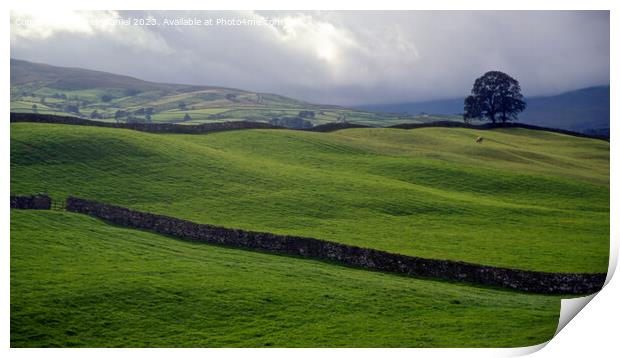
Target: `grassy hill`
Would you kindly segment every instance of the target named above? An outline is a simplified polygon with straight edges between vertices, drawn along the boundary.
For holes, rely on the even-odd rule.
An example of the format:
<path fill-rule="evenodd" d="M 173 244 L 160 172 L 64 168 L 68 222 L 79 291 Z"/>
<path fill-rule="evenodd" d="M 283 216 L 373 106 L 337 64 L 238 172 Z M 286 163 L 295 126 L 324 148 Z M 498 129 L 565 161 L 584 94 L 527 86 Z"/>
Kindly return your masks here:
<path fill-rule="evenodd" d="M 317 125 L 344 120 L 367 125 L 384 126 L 405 123 L 413 123 L 452 118 L 448 116 L 416 116 L 374 113 L 334 106 L 313 104 L 269 93 L 259 93 L 224 87 L 184 85 L 151 82 L 104 72 L 77 68 L 68 68 L 11 59 L 11 111 L 18 112 L 69 115 L 107 121 L 115 121 L 117 111 L 125 112 L 119 121 L 148 121 L 145 111 L 151 108 L 150 122 L 169 122 L 189 124 L 235 120 L 246 120 L 267 122 L 276 118 L 283 119 L 299 118 L 313 125 Z"/>
<path fill-rule="evenodd" d="M 561 297 L 527 294 L 405 277 L 353 269 L 325 263 L 185 242 L 146 232 L 115 227 L 85 216 L 70 213 L 12 210 L 11 215 L 11 347 L 101 346 L 162 347 L 296 346 L 399 347 L 497 347 L 533 345 L 550 339 L 556 329 Z"/>
<path fill-rule="evenodd" d="M 323 133 L 282 130 L 248 130 L 201 135 L 150 134 L 128 130 L 47 124 L 15 123 L 11 125 L 11 190 L 14 195 L 46 192 L 59 199 L 72 195 L 215 225 L 312 237 L 423 257 L 455 260 L 505 267 L 558 272 L 607 272 L 609 240 L 609 142 L 525 129 L 500 129 L 484 132 L 463 128 L 387 129 L 352 129 Z M 473 143 L 477 135 L 485 136 L 482 144 Z"/>

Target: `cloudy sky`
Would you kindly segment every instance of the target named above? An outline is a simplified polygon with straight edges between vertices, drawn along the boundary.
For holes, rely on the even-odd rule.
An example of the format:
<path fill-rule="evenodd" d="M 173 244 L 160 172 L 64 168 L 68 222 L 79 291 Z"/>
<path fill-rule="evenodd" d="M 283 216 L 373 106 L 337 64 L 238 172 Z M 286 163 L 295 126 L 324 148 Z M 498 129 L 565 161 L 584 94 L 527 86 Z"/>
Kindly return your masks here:
<path fill-rule="evenodd" d="M 519 11 L 499 12 L 487 11 L 285 12 L 143 11 L 51 12 L 47 10 L 41 13 L 13 11 L 11 15 L 11 57 L 56 65 L 87 68 L 128 75 L 152 81 L 225 86 L 284 95 L 315 102 L 346 105 L 419 101 L 462 96 L 469 92 L 474 79 L 489 70 L 501 70 L 518 79 L 526 96 L 550 94 L 594 85 L 609 84 L 609 13 L 590 11 Z"/>

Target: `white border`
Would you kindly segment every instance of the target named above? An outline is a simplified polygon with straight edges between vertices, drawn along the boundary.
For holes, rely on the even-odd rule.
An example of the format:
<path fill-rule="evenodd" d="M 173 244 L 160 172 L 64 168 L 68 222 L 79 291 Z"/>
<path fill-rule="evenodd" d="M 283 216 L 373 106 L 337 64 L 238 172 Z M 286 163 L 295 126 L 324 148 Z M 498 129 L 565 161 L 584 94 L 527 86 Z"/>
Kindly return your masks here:
<path fill-rule="evenodd" d="M 571 355 L 597 355 L 608 356 L 609 352 L 618 351 L 616 345 L 619 315 L 620 287 L 617 279 L 611 281 L 558 335 L 547 344 L 521 349 L 404 349 L 359 349 L 347 350 L 346 354 L 363 357 L 384 354 L 407 356 L 414 354 L 443 357 L 456 355 L 465 357 L 510 356 L 530 353 L 545 347 L 536 354 L 545 357 Z M 9 8 L 19 8 L 56 9 L 60 7 L 70 9 L 246 9 L 317 9 L 330 10 L 351 9 L 352 2 L 338 2 L 331 0 L 305 0 L 301 1 L 267 0 L 258 2 L 235 0 L 213 2 L 178 0 L 172 2 L 100 0 L 86 2 L 77 0 L 55 1 L 10 0 L 3 2 L 4 14 L 2 28 L 5 36 L 1 46 L 4 65 L 2 69 L 3 92 L 2 113 L 9 116 L 9 57 L 10 52 L 9 31 Z M 617 63 L 618 17 L 619 2 L 610 0 L 566 1 L 530 0 L 511 1 L 457 0 L 438 0 L 419 2 L 386 0 L 378 1 L 355 1 L 356 9 L 380 10 L 384 9 L 453 10 L 469 9 L 508 10 L 536 10 L 611 9 L 611 63 Z M 6 117 L 2 124 L 1 158 L 3 169 L 0 197 L 5 198 L 5 205 L 0 205 L 4 225 L 1 246 L 2 259 L 1 310 L 2 323 L 0 330 L 3 352 L 16 356 L 26 356 L 43 354 L 54 357 L 81 356 L 85 354 L 104 357 L 109 355 L 111 351 L 96 349 L 77 350 L 65 349 L 46 350 L 20 349 L 8 349 L 10 338 L 10 290 L 9 211 L 6 201 L 9 195 L 10 155 L 10 143 L 9 122 Z M 265 350 L 213 349 L 188 350 L 174 349 L 151 349 L 139 352 L 129 349 L 114 350 L 114 355 L 129 356 L 145 354 L 157 357 L 180 353 L 189 356 L 203 356 L 207 354 L 230 357 L 248 353 L 261 357 L 288 357 L 292 356 L 313 357 L 317 355 L 339 355 L 346 353 L 341 350 L 323 349 L 308 349 L 304 350 L 276 349 Z M 611 132 L 615 132 L 618 109 L 616 104 L 618 71 L 611 66 Z M 612 219 L 611 226 L 611 272 L 615 271 L 618 255 L 619 226 Z M 610 183 L 618 180 L 618 146 L 611 142 L 611 170 Z M 618 218 L 618 189 L 611 185 L 611 218 Z"/>

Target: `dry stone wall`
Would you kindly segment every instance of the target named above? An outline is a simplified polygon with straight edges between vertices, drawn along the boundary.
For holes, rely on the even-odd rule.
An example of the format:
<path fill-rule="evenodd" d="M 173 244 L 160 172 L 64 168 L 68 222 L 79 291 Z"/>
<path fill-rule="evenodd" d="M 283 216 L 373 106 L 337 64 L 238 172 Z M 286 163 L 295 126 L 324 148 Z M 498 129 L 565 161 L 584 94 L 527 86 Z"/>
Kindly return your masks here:
<path fill-rule="evenodd" d="M 19 113 L 11 112 L 10 119 L 12 123 L 23 122 L 42 123 L 61 124 L 117 128 L 129 129 L 146 132 L 159 133 L 200 134 L 223 131 L 247 129 L 281 129 L 266 123 L 241 121 L 237 121 L 216 123 L 208 123 L 193 125 L 181 125 L 169 123 L 119 123 L 88 120 L 75 117 L 61 116 L 41 114 Z"/>
<path fill-rule="evenodd" d="M 473 283 L 530 292 L 553 294 L 587 294 L 601 290 L 607 274 L 567 273 L 551 273 L 502 268 L 445 260 L 430 259 L 408 256 L 304 237 L 287 236 L 219 227 L 206 224 L 200 224 L 176 218 L 132 210 L 121 207 L 78 198 L 69 197 L 66 204 L 66 210 L 96 217 L 118 225 L 147 230 L 188 240 L 254 250 L 330 261 L 349 266 L 420 277 Z"/>
<path fill-rule="evenodd" d="M 248 129 L 283 129 L 283 127 L 275 126 L 267 123 L 246 121 L 239 121 L 216 123 L 208 123 L 192 125 L 182 125 L 170 123 L 118 123 L 97 121 L 65 116 L 29 113 L 20 113 L 10 112 L 10 121 L 14 123 L 19 122 L 46 123 L 91 126 L 129 129 L 146 132 L 159 133 L 202 134 L 214 132 Z M 481 130 L 500 128 L 522 128 L 534 130 L 541 130 L 581 137 L 598 139 L 609 141 L 608 137 L 591 135 L 559 129 L 541 127 L 519 123 L 493 124 L 489 123 L 478 125 L 474 125 L 456 121 L 438 121 L 427 123 L 411 123 L 396 125 L 387 128 L 410 129 L 435 127 L 452 128 L 465 128 Z M 354 128 L 372 128 L 367 126 L 353 123 L 329 123 L 310 128 L 296 130 L 320 132 L 330 132 L 343 129 Z"/>
<path fill-rule="evenodd" d="M 43 210 L 47 210 L 51 209 L 51 205 L 52 201 L 50 197 L 44 194 L 36 194 L 38 195 L 24 196 L 10 196 L 10 208 L 15 209 L 28 209 Z"/>

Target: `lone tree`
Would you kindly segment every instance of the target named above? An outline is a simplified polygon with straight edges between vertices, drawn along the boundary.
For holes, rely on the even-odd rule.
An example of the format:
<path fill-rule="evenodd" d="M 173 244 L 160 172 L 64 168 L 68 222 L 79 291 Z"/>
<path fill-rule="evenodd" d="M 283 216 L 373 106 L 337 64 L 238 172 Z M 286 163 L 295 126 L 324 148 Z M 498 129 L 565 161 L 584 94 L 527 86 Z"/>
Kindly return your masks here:
<path fill-rule="evenodd" d="M 523 100 L 520 86 L 518 81 L 505 73 L 498 71 L 491 71 L 486 73 L 481 77 L 476 79 L 470 95 L 464 100 L 464 121 L 468 122 L 473 119 L 486 119 L 495 124 L 499 119 L 503 123 L 517 119 L 517 114 L 526 108 L 526 104 Z"/>

